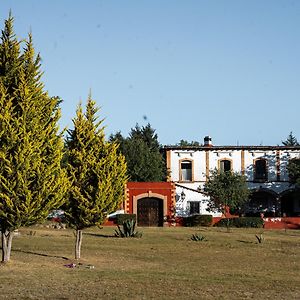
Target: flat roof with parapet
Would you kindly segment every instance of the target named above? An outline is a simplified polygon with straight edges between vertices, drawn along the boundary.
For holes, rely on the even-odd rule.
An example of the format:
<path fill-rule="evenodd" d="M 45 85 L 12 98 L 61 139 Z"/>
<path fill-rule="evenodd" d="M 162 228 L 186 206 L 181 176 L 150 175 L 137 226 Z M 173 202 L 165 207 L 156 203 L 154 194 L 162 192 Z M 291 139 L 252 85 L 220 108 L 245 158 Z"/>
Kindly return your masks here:
<path fill-rule="evenodd" d="M 300 146 L 249 146 L 211 146 L 213 145 L 205 146 L 182 146 L 170 145 L 167 145 L 163 146 L 164 151 L 165 150 L 216 150 L 259 150 L 263 151 L 272 150 L 280 150 L 287 151 L 287 150 L 294 151 L 300 151 Z"/>

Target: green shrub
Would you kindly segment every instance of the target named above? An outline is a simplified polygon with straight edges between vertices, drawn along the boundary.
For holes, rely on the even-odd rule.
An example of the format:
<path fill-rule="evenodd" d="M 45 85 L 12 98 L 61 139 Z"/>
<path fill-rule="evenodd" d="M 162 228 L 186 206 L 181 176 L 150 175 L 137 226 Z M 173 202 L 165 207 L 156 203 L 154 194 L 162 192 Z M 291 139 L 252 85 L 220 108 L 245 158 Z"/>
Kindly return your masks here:
<path fill-rule="evenodd" d="M 124 228 L 121 228 L 119 224 L 118 226 L 117 224 L 118 230 L 115 230 L 115 236 L 118 237 L 124 238 L 131 237 L 135 237 L 139 238 L 142 237 L 142 233 L 140 232 L 135 232 L 135 229 L 136 221 L 132 219 L 127 219 L 129 220 L 124 221 L 122 227 Z"/>
<path fill-rule="evenodd" d="M 213 220 L 212 215 L 194 215 L 192 216 L 191 216 L 183 218 L 183 225 L 187 227 L 202 226 L 211 226 Z"/>
<path fill-rule="evenodd" d="M 123 221 L 124 222 L 128 220 L 132 220 L 136 221 L 136 214 L 120 214 L 116 215 L 116 218 L 115 223 L 118 225 L 123 225 Z"/>
<path fill-rule="evenodd" d="M 222 227 L 229 227 L 248 228 L 262 228 L 264 224 L 263 220 L 259 217 L 240 217 L 238 218 L 224 218 L 215 224 L 215 226 Z"/>

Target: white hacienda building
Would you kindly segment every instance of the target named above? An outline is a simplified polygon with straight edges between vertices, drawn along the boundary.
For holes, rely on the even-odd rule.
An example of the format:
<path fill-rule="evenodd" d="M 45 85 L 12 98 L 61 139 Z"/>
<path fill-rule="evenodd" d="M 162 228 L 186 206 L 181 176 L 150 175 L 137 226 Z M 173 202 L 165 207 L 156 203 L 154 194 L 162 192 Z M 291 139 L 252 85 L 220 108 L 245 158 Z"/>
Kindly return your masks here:
<path fill-rule="evenodd" d="M 185 216 L 193 214 L 203 214 L 212 213 L 207 211 L 207 196 L 198 191 L 203 191 L 204 185 L 211 171 L 215 169 L 221 170 L 231 170 L 237 172 L 246 176 L 249 188 L 252 192 L 249 204 L 248 215 L 258 215 L 263 212 L 265 216 L 276 217 L 285 216 L 289 217 L 300 216 L 300 199 L 299 195 L 290 184 L 287 169 L 288 161 L 295 158 L 300 158 L 300 146 L 213 146 L 210 137 L 205 137 L 204 142 L 204 146 L 165 146 L 167 166 L 170 172 L 169 177 L 169 181 L 173 181 L 176 186 L 176 207 L 177 215 L 181 216 Z M 213 213 L 215 217 L 220 216 L 220 213 Z"/>

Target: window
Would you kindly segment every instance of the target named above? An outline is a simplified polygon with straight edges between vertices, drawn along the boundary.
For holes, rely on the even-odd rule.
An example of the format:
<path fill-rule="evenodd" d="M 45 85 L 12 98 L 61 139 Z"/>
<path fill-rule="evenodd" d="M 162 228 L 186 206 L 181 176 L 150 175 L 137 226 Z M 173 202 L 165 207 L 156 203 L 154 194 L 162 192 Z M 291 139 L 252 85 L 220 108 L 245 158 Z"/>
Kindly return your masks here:
<path fill-rule="evenodd" d="M 232 167 L 231 166 L 231 160 L 224 159 L 220 161 L 219 164 L 219 168 L 220 172 L 226 172 L 231 171 Z"/>
<path fill-rule="evenodd" d="M 188 160 L 185 160 L 180 162 L 180 180 L 183 181 L 191 181 L 193 180 L 192 175 L 192 162 Z"/>
<path fill-rule="evenodd" d="M 264 159 L 257 159 L 254 164 L 254 180 L 261 181 L 266 181 L 268 178 L 268 174 L 267 161 Z"/>
<path fill-rule="evenodd" d="M 200 202 L 196 201 L 190 201 L 189 204 L 189 211 L 190 215 L 195 214 L 199 214 L 200 212 Z"/>

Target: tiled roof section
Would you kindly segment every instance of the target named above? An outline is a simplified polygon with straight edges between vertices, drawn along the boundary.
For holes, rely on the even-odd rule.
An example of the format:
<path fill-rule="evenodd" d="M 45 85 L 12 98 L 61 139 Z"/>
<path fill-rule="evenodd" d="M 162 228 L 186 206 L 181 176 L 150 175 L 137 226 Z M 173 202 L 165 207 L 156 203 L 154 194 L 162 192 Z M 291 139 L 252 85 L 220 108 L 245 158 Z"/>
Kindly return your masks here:
<path fill-rule="evenodd" d="M 184 150 L 195 150 L 193 151 L 200 150 L 208 150 L 212 151 L 221 150 L 251 150 L 259 150 L 263 151 L 274 150 L 284 150 L 282 151 L 289 150 L 300 151 L 300 146 L 183 146 L 165 145 L 162 149 L 169 150 L 179 150 L 177 151 Z"/>

